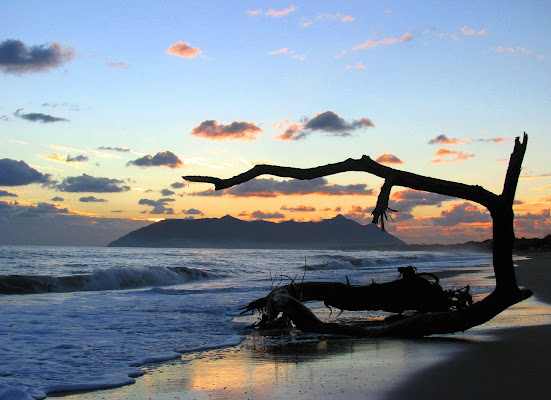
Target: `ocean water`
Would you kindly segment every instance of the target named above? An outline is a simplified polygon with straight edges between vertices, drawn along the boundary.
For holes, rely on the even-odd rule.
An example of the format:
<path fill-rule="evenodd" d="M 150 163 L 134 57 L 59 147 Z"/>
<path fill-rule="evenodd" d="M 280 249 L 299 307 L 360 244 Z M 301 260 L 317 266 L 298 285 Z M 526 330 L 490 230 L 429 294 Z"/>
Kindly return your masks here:
<path fill-rule="evenodd" d="M 239 308 L 266 294 L 275 286 L 286 283 L 289 279 L 345 282 L 346 276 L 353 285 L 389 281 L 398 277 L 397 267 L 413 265 L 421 272 L 434 272 L 450 268 L 485 267 L 491 263 L 491 254 L 409 251 L 272 250 L 180 249 L 0 246 L 0 397 L 14 394 L 21 397 L 45 398 L 49 394 L 68 391 L 101 389 L 133 383 L 143 373 L 140 367 L 147 363 L 179 358 L 183 353 L 238 344 L 248 333 L 246 326 L 255 321 L 255 316 L 239 316 Z M 490 283 L 473 287 L 474 294 L 487 293 L 493 289 Z M 325 311 L 322 304 L 313 304 L 314 311 Z"/>

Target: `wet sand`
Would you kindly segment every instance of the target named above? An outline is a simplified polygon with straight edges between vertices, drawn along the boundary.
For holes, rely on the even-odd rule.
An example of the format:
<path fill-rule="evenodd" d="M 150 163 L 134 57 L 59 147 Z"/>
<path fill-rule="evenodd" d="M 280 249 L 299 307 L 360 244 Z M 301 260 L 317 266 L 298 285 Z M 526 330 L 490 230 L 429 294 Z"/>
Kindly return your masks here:
<path fill-rule="evenodd" d="M 275 337 L 252 335 L 240 345 L 233 348 L 183 355 L 181 360 L 145 367 L 146 374 L 138 379 L 134 385 L 96 392 L 67 395 L 62 398 L 75 400 L 126 399 L 378 399 L 529 399 L 550 398 L 544 389 L 550 386 L 548 364 L 551 354 L 551 307 L 536 300 L 551 302 L 551 255 L 538 255 L 529 260 L 518 261 L 517 275 L 519 284 L 534 290 L 535 297 L 507 310 L 488 323 L 463 333 L 415 340 L 392 339 L 350 340 L 320 339 L 298 334 Z M 458 275 L 451 273 L 445 278 L 459 284 L 477 279 L 488 280 L 488 285 L 493 285 L 492 270 L 482 268 Z"/>

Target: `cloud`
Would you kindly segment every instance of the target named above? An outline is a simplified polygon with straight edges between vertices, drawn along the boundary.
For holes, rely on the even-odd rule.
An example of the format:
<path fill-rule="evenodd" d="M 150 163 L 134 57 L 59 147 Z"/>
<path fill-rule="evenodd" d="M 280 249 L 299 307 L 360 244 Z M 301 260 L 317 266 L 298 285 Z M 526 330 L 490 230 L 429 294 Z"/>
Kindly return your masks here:
<path fill-rule="evenodd" d="M 262 132 L 262 129 L 250 122 L 241 122 L 235 121 L 228 125 L 220 124 L 214 120 L 206 120 L 191 130 L 191 135 L 197 136 L 213 140 L 244 140 L 248 141 L 255 140 L 257 135 Z"/>
<path fill-rule="evenodd" d="M 435 193 L 406 189 L 408 190 L 399 191 L 391 195 L 390 208 L 397 210 L 399 212 L 411 212 L 416 206 L 431 205 L 440 207 L 442 202 L 454 200 L 455 198 Z"/>
<path fill-rule="evenodd" d="M 401 159 L 396 156 L 392 154 L 389 154 L 385 153 L 377 157 L 375 161 L 382 164 L 402 164 L 404 163 Z"/>
<path fill-rule="evenodd" d="M 128 148 L 114 147 L 108 146 L 110 147 L 102 146 L 97 148 L 99 149 L 97 150 L 107 150 L 121 152 L 128 152 L 131 150 Z"/>
<path fill-rule="evenodd" d="M 265 15 L 275 17 L 281 17 L 289 14 L 295 11 L 296 11 L 296 6 L 295 8 L 292 4 L 291 6 L 282 10 L 277 10 L 271 9 L 266 12 Z"/>
<path fill-rule="evenodd" d="M 453 138 L 448 138 L 446 134 L 441 134 L 432 139 L 430 140 L 429 140 L 428 144 L 432 144 L 451 145 L 456 145 L 468 142 L 468 140 L 461 140 Z"/>
<path fill-rule="evenodd" d="M 262 13 L 262 10 L 260 9 L 256 10 L 251 10 L 247 11 L 247 14 L 250 15 L 258 15 Z"/>
<path fill-rule="evenodd" d="M 483 29 L 477 32 L 475 29 L 470 28 L 466 26 L 461 27 L 461 31 L 464 35 L 468 36 L 475 35 L 485 35 L 486 33 L 485 29 Z"/>
<path fill-rule="evenodd" d="M 538 213 L 516 214 L 514 222 L 517 237 L 539 237 L 550 234 L 551 230 L 551 209 L 543 209 Z"/>
<path fill-rule="evenodd" d="M 62 182 L 56 186 L 57 190 L 64 192 L 81 192 L 104 193 L 115 193 L 128 191 L 131 187 L 123 185 L 124 181 L 102 177 L 95 177 L 85 174 L 81 176 L 69 177 L 65 178 Z"/>
<path fill-rule="evenodd" d="M 182 210 L 182 213 L 186 215 L 204 215 L 204 213 L 197 209 L 191 208 L 187 210 Z"/>
<path fill-rule="evenodd" d="M 0 197 L 18 197 L 18 195 L 14 193 L 9 192 L 5 190 L 1 190 L 0 188 Z"/>
<path fill-rule="evenodd" d="M 100 202 L 107 202 L 107 200 L 99 198 L 97 198 L 93 196 L 86 196 L 88 197 L 83 197 L 79 198 L 79 201 L 82 202 L 86 203 L 91 202 L 97 203 Z"/>
<path fill-rule="evenodd" d="M 408 31 L 400 38 L 390 37 L 392 38 L 385 38 L 378 41 L 373 41 L 369 40 L 356 46 L 352 47 L 352 50 L 356 51 L 357 50 L 371 48 L 376 47 L 380 45 L 388 45 L 407 41 L 412 39 L 414 37 Z"/>
<path fill-rule="evenodd" d="M 274 55 L 287 55 L 292 58 L 298 60 L 303 61 L 306 59 L 306 55 L 302 55 L 298 54 L 292 50 L 290 50 L 287 48 L 280 48 L 280 49 L 272 51 L 271 51 L 267 54 Z"/>
<path fill-rule="evenodd" d="M 354 17 L 340 13 L 332 14 L 325 14 L 321 13 L 316 16 L 316 20 L 321 21 L 338 21 L 343 22 L 345 23 L 354 21 L 355 19 Z"/>
<path fill-rule="evenodd" d="M 86 156 L 82 155 L 78 155 L 74 157 L 71 157 L 69 154 L 66 159 L 66 162 L 70 163 L 71 162 L 84 162 L 89 160 L 90 159 Z"/>
<path fill-rule="evenodd" d="M 539 175 L 529 174 L 526 173 L 522 175 L 521 174 L 520 179 L 526 179 L 531 180 L 535 179 L 546 178 L 551 177 L 551 173 L 537 174 Z"/>
<path fill-rule="evenodd" d="M 140 199 L 138 203 L 140 205 L 144 205 L 153 207 L 153 209 L 149 211 L 149 214 L 168 214 L 170 215 L 175 214 L 173 208 L 167 207 L 167 203 L 175 201 L 174 199 L 166 198 L 162 198 L 157 200 L 144 199 Z"/>
<path fill-rule="evenodd" d="M 23 161 L 17 161 L 9 158 L 0 159 L 0 186 L 20 186 L 35 183 L 49 184 L 52 183 L 50 174 L 43 174 L 30 166 Z"/>
<path fill-rule="evenodd" d="M 194 58 L 201 54 L 201 50 L 197 48 L 193 47 L 188 43 L 179 41 L 168 48 L 167 51 L 168 54 L 178 56 L 184 58 Z"/>
<path fill-rule="evenodd" d="M 455 151 L 443 148 L 441 148 L 432 155 L 436 157 L 430 161 L 434 163 L 448 162 L 449 163 L 464 161 L 475 156 L 474 154 L 468 154 L 461 151 Z"/>
<path fill-rule="evenodd" d="M 64 47 L 59 43 L 55 42 L 50 44 L 36 45 L 28 47 L 22 40 L 7 39 L 0 43 L 0 68 L 6 74 L 18 74 L 44 72 L 58 67 L 74 58 L 75 52 L 72 47 Z"/>
<path fill-rule="evenodd" d="M 64 198 L 57 196 L 54 197 L 50 200 L 53 201 L 59 202 L 64 201 Z"/>
<path fill-rule="evenodd" d="M 282 205 L 281 210 L 285 211 L 296 212 L 315 212 L 316 210 L 316 208 L 311 206 L 305 206 L 291 207 L 283 206 Z"/>
<path fill-rule="evenodd" d="M 163 151 L 165 152 L 160 152 L 153 156 L 149 154 L 135 160 L 127 162 L 127 165 L 131 165 L 143 167 L 151 167 L 162 166 L 170 168 L 179 168 L 183 166 L 183 161 L 177 156 L 173 153 L 169 151 Z"/>
<path fill-rule="evenodd" d="M 276 197 L 282 195 L 309 195 L 314 194 L 330 196 L 344 196 L 349 195 L 370 196 L 375 195 L 375 191 L 369 188 L 364 184 L 353 184 L 347 185 L 329 184 L 325 178 L 317 178 L 309 180 L 299 180 L 295 179 L 282 181 L 277 181 L 272 179 L 258 178 L 234 187 L 221 191 L 210 190 L 192 193 L 193 196 L 217 196 L 246 197 Z"/>
<path fill-rule="evenodd" d="M 468 202 L 464 202 L 464 203 L 453 205 L 449 211 L 445 210 L 441 212 L 441 216 L 432 218 L 431 220 L 435 225 L 444 226 L 452 226 L 464 223 L 482 223 L 491 222 L 491 217 L 488 212 L 480 209 L 475 205 L 473 205 Z"/>
<path fill-rule="evenodd" d="M 121 61 L 106 61 L 106 65 L 114 69 L 128 69 L 129 67 L 125 62 Z"/>
<path fill-rule="evenodd" d="M 292 124 L 280 135 L 276 138 L 283 140 L 299 140 L 304 138 L 314 132 L 319 131 L 328 133 L 333 136 L 350 136 L 350 131 L 366 127 L 373 127 L 375 126 L 371 120 L 366 118 L 362 118 L 349 122 L 346 121 L 333 111 L 325 111 L 308 120 L 303 124 Z"/>
<path fill-rule="evenodd" d="M 185 183 L 181 182 L 175 182 L 170 185 L 173 189 L 179 189 L 185 187 Z"/>
<path fill-rule="evenodd" d="M 69 122 L 69 120 L 64 118 L 55 117 L 47 114 L 39 113 L 34 113 L 22 114 L 19 112 L 23 109 L 19 109 L 13 114 L 18 118 L 31 122 L 51 123 L 58 122 Z"/>
<path fill-rule="evenodd" d="M 354 65 L 348 65 L 344 68 L 348 70 L 353 69 L 357 70 L 362 69 L 366 69 L 362 62 L 359 62 Z"/>
<path fill-rule="evenodd" d="M 518 53 L 526 55 L 532 54 L 532 50 L 520 46 L 514 47 L 510 47 L 498 46 L 490 49 L 492 51 L 498 53 Z"/>
<path fill-rule="evenodd" d="M 175 192 L 171 190 L 167 189 L 162 189 L 161 191 L 161 195 L 164 196 L 170 196 L 175 194 Z"/>
<path fill-rule="evenodd" d="M 286 217 L 281 213 L 277 212 L 265 212 L 259 210 L 252 212 L 250 215 L 251 218 L 258 219 L 281 219 Z"/>
<path fill-rule="evenodd" d="M 74 157 L 61 155 L 56 153 L 49 154 L 44 154 L 39 156 L 44 159 L 49 161 L 53 161 L 59 163 L 78 169 L 82 169 L 87 168 L 80 163 L 88 160 L 88 156 L 80 155 Z"/>
<path fill-rule="evenodd" d="M 429 140 L 428 144 L 454 145 L 458 145 L 466 143 L 478 142 L 489 143 L 498 143 L 512 140 L 512 138 L 504 138 L 500 137 L 488 138 L 480 138 L 462 139 L 450 138 L 444 134 L 440 134 L 434 138 Z"/>

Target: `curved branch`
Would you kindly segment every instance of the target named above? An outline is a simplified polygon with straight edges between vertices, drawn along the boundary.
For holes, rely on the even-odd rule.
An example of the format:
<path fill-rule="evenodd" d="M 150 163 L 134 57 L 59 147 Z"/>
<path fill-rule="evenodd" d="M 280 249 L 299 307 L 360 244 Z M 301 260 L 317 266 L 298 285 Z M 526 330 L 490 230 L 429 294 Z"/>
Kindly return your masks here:
<path fill-rule="evenodd" d="M 380 164 L 374 161 L 368 156 L 364 155 L 359 159 L 350 158 L 341 162 L 310 168 L 297 168 L 263 164 L 255 166 L 248 171 L 226 179 L 208 176 L 183 176 L 182 178 L 189 181 L 215 184 L 215 190 L 228 188 L 251 180 L 261 175 L 269 175 L 306 180 L 322 177 L 342 172 L 355 171 L 367 172 L 387 180 L 390 179 L 390 183 L 384 188 L 384 195 L 379 197 L 378 204 L 376 208 L 377 212 L 386 211 L 387 207 L 379 206 L 379 202 L 388 204 L 388 199 L 392 186 L 400 186 L 470 200 L 491 208 L 497 200 L 497 195 L 479 186 L 468 185 L 461 183 L 433 178 L 391 168 Z M 382 216 L 382 212 L 374 216 L 377 220 Z"/>

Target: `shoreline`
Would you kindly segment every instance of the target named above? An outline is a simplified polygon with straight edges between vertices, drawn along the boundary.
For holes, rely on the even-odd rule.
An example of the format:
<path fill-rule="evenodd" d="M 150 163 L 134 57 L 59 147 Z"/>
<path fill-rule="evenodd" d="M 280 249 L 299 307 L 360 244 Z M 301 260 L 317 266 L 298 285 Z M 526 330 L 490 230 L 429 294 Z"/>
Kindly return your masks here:
<path fill-rule="evenodd" d="M 312 398 L 331 399 L 341 398 L 399 399 L 511 398 L 513 392 L 517 397 L 534 399 L 543 398 L 542 388 L 547 382 L 545 362 L 551 354 L 551 345 L 545 343 L 551 334 L 551 325 L 528 326 L 531 322 L 549 324 L 551 320 L 551 307 L 534 300 L 528 300 L 507 310 L 488 323 L 463 333 L 419 339 L 327 340 L 305 335 L 288 335 L 273 338 L 251 334 L 238 346 L 183 355 L 181 359 L 144 366 L 145 375 L 137 379 L 135 384 L 118 388 L 84 393 L 60 393 L 48 396 L 74 400 L 127 399 L 259 399 L 286 398 L 308 399 Z M 533 289 L 537 300 L 551 302 L 551 288 L 546 287 L 551 277 L 551 254 L 534 254 L 532 259 L 515 261 L 519 285 Z M 482 268 L 448 273 L 443 279 L 470 278 L 487 279 L 489 269 Z M 516 325 L 521 328 L 506 328 Z"/>

